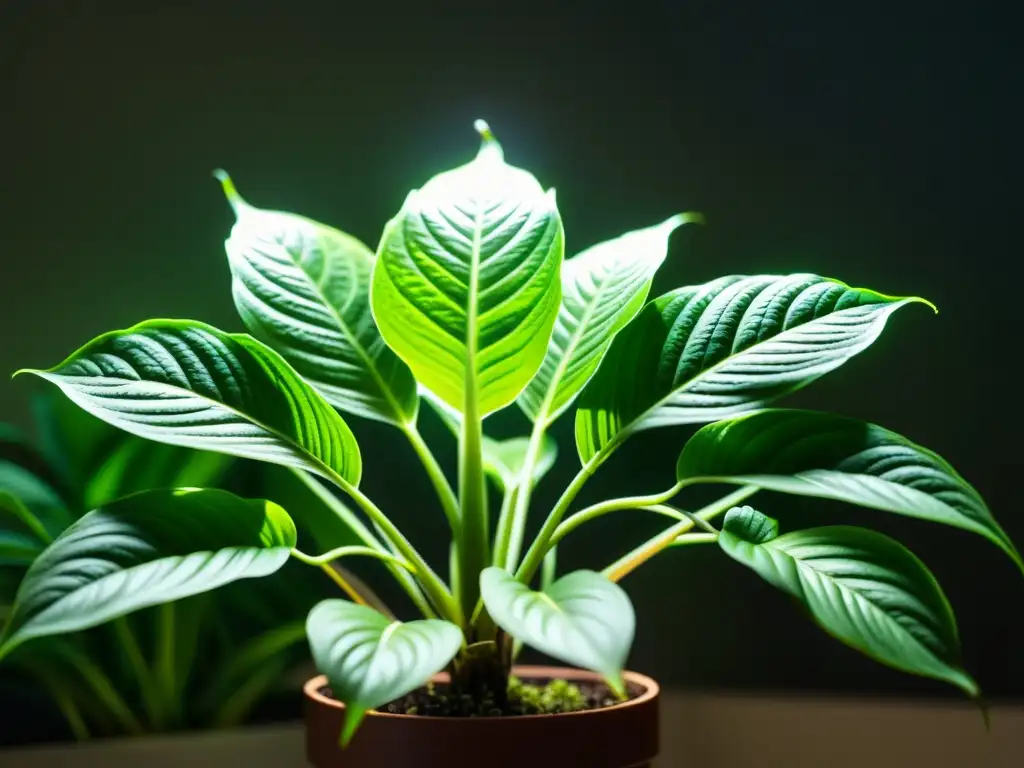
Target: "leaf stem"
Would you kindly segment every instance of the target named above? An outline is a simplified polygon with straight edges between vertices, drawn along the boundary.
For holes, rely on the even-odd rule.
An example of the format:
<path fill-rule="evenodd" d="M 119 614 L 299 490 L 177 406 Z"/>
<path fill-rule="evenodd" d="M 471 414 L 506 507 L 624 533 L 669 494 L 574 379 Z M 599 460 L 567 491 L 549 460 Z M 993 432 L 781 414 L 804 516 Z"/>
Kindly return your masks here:
<path fill-rule="evenodd" d="M 406 435 L 425 469 L 430 480 L 434 487 L 453 534 L 457 536 L 460 528 L 460 514 L 458 501 L 452 488 L 432 451 L 422 437 L 415 424 L 408 425 L 404 424 L 401 428 Z"/>
<path fill-rule="evenodd" d="M 747 486 L 735 491 L 702 508 L 695 513 L 684 513 L 686 519 L 680 521 L 640 545 L 604 569 L 602 573 L 611 580 L 617 582 L 654 556 L 675 543 L 678 538 L 693 529 L 700 522 L 706 524 L 715 517 L 726 512 L 758 491 L 757 487 Z"/>
<path fill-rule="evenodd" d="M 90 687 L 96 696 L 106 707 L 127 735 L 140 735 L 144 733 L 144 729 L 106 674 L 82 652 L 70 645 L 62 643 L 53 645 L 60 655 L 64 656 L 81 675 L 83 679 Z"/>
<path fill-rule="evenodd" d="M 113 621 L 113 626 L 126 657 L 134 672 L 147 714 L 151 724 L 158 731 L 164 727 L 164 721 L 162 708 L 159 702 L 159 693 L 156 683 L 139 644 L 126 616 L 120 616 Z"/>
<path fill-rule="evenodd" d="M 523 583 L 528 584 L 539 567 L 548 548 L 548 543 L 574 499 L 579 492 L 595 471 L 599 463 L 592 461 L 584 465 L 563 493 L 550 512 L 541 529 L 515 573 L 516 579 Z"/>
<path fill-rule="evenodd" d="M 363 523 L 351 510 L 314 476 L 302 470 L 292 469 L 293 474 L 343 522 L 369 548 L 388 553 L 388 548 Z M 387 567 L 396 580 L 400 584 L 423 615 L 428 618 L 432 618 L 434 614 L 413 576 L 407 571 L 387 562 Z M 336 477 L 330 477 L 333 482 L 344 490 L 348 484 Z M 351 596 L 350 588 L 347 584 L 341 588 Z M 335 582 L 342 586 L 332 573 L 327 573 Z"/>
<path fill-rule="evenodd" d="M 505 489 L 503 496 L 496 530 L 492 564 L 498 567 L 505 567 L 511 533 L 512 517 L 516 504 L 516 499 L 518 495 L 518 486 Z"/>
<path fill-rule="evenodd" d="M 605 501 L 585 508 L 569 517 L 556 528 L 548 543 L 548 548 L 553 547 L 572 531 L 585 523 L 611 512 L 629 509 L 637 509 L 650 508 L 670 500 L 678 494 L 684 485 L 681 481 L 663 493 L 643 496 L 624 497 Z"/>
<path fill-rule="evenodd" d="M 320 566 L 328 564 L 334 560 L 352 556 L 360 556 L 369 557 L 392 563 L 405 569 L 411 573 L 415 573 L 413 567 L 406 561 L 389 553 L 369 547 L 356 545 L 349 545 L 336 548 L 317 556 L 308 555 L 295 548 L 291 549 L 291 555 L 298 560 L 311 566 Z"/>
<path fill-rule="evenodd" d="M 419 553 L 391 521 L 366 495 L 339 476 L 335 476 L 334 480 L 363 510 L 384 536 L 394 545 L 395 549 L 415 570 L 415 578 L 422 586 L 432 604 L 443 617 L 461 626 L 462 622 L 462 610 L 443 582 Z"/>
<path fill-rule="evenodd" d="M 533 426 L 520 474 L 513 512 L 504 529 L 499 528 L 500 545 L 504 545 L 504 552 L 496 553 L 495 564 L 511 572 L 517 567 L 525 534 L 533 483 L 533 477 L 537 460 L 540 454 L 546 427 L 546 411 L 543 407 Z"/>
<path fill-rule="evenodd" d="M 176 666 L 175 662 L 176 644 L 175 626 L 176 618 L 176 607 L 174 602 L 166 602 L 158 607 L 158 626 L 156 660 L 155 666 L 158 683 L 164 702 L 165 726 L 176 726 L 180 717 L 180 705 L 176 682 Z"/>

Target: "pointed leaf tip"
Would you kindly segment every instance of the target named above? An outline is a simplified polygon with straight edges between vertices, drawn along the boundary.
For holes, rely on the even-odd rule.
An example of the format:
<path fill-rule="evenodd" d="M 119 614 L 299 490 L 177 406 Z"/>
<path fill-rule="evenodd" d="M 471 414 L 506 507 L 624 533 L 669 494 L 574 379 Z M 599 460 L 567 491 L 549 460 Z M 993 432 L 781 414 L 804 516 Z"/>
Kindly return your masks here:
<path fill-rule="evenodd" d="M 223 169 L 217 168 L 212 173 L 213 176 L 221 185 L 226 198 L 233 210 L 237 215 L 243 207 L 248 205 L 238 192 L 229 174 Z"/>
<path fill-rule="evenodd" d="M 350 705 L 346 705 L 346 709 L 344 722 L 342 730 L 339 736 L 339 746 L 343 749 L 347 748 L 358 729 L 364 718 L 366 713 L 365 709 Z"/>
<path fill-rule="evenodd" d="M 500 160 L 504 157 L 502 148 L 487 122 L 481 118 L 474 121 L 474 128 L 481 137 L 481 145 L 477 157 L 493 157 Z"/>

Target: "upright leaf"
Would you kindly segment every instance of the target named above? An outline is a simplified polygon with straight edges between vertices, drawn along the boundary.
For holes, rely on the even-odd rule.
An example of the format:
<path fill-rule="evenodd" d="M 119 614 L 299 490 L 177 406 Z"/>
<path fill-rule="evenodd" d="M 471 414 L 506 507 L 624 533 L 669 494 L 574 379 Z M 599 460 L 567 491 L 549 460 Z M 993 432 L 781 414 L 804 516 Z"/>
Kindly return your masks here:
<path fill-rule="evenodd" d="M 718 540 L 725 553 L 748 567 L 770 583 L 799 600 L 826 632 L 869 657 L 902 671 L 938 679 L 959 687 L 975 698 L 979 693 L 976 683 L 961 667 L 959 641 L 953 612 L 934 577 L 921 561 L 896 541 L 869 529 L 841 526 L 817 528 L 773 537 L 763 533 L 771 526 L 762 515 L 747 508 L 729 511 Z"/>
<path fill-rule="evenodd" d="M 575 571 L 560 578 L 540 592 L 535 592 L 500 568 L 490 567 L 481 573 L 481 592 L 487 610 L 499 627 L 522 642 L 554 658 L 600 673 L 620 696 L 624 691 L 622 673 L 634 636 L 636 618 L 626 592 L 605 577 L 593 571 Z"/>
<path fill-rule="evenodd" d="M 983 535 L 1004 550 L 1023 569 L 1024 564 L 1012 541 L 995 520 L 980 495 L 940 456 L 887 429 L 858 420 L 814 411 L 779 409 L 758 412 L 705 426 L 688 441 L 677 463 L 677 476 L 682 481 L 726 482 L 753 486 L 786 493 L 832 499 L 954 526 Z"/>
<path fill-rule="evenodd" d="M 793 392 L 843 364 L 876 340 L 890 315 L 902 306 L 924 300 L 915 298 L 894 298 L 810 274 L 783 276 L 726 277 L 704 285 L 678 289 L 648 303 L 633 322 L 617 336 L 599 370 L 585 390 L 576 417 L 576 443 L 581 460 L 587 464 L 599 451 L 637 431 L 663 426 L 710 422 L 760 408 L 780 396 Z"/>
<path fill-rule="evenodd" d="M 518 399 L 518 403 L 529 418 L 550 424 L 568 407 L 597 369 L 615 335 L 635 317 L 646 300 L 654 275 L 666 258 L 669 235 L 682 224 L 697 219 L 693 214 L 680 214 L 672 217 L 658 225 L 630 232 L 592 247 L 565 261 L 561 270 L 562 298 L 560 308 L 542 365 Z"/>
<path fill-rule="evenodd" d="M 160 442 L 292 466 L 357 485 L 361 474 L 361 460 L 354 436 L 339 415 L 277 353 L 247 335 L 225 333 L 194 321 L 151 320 L 123 331 L 110 332 L 91 341 L 58 366 L 47 371 L 29 371 L 58 385 L 73 402 L 103 420 L 138 437 Z"/>
<path fill-rule="evenodd" d="M 370 310 L 370 281 L 375 254 L 359 240 L 338 230 L 291 213 L 262 210 L 249 205 L 240 197 L 226 172 L 217 171 L 237 220 L 225 245 L 233 280 L 232 287 L 236 306 L 248 330 L 276 350 L 333 405 L 346 412 L 402 425 L 415 422 L 418 406 L 416 383 L 409 368 L 386 346 L 377 329 Z"/>
<path fill-rule="evenodd" d="M 411 368 L 417 380 L 459 412 L 472 403 L 475 419 L 511 403 L 533 376 L 542 362 L 560 302 L 559 270 L 563 253 L 562 225 L 552 192 L 546 194 L 532 174 L 505 164 L 501 147 L 484 124 L 477 125 L 484 139 L 475 161 L 437 176 L 407 198 L 400 212 L 385 228 L 374 269 L 371 296 L 374 317 L 385 340 Z"/>
<path fill-rule="evenodd" d="M 464 636 L 456 625 L 440 620 L 419 620 L 405 623 L 391 620 L 373 609 L 340 600 L 325 600 L 315 606 L 308 616 L 307 632 L 313 657 L 318 669 L 327 676 L 333 696 L 346 704 L 345 721 L 340 739 L 343 746 L 348 744 L 367 711 L 400 697 L 427 683 L 432 676 L 446 667 L 462 646 Z"/>
<path fill-rule="evenodd" d="M 85 515 L 68 529 L 32 564 L 18 591 L 13 613 L 3 633 L 0 658 L 31 638 L 63 634 L 91 627 L 141 608 L 197 594 L 240 579 L 265 576 L 277 571 L 286 561 L 297 540 L 294 525 L 284 510 L 268 502 L 244 500 L 222 490 L 157 490 L 136 494 Z"/>

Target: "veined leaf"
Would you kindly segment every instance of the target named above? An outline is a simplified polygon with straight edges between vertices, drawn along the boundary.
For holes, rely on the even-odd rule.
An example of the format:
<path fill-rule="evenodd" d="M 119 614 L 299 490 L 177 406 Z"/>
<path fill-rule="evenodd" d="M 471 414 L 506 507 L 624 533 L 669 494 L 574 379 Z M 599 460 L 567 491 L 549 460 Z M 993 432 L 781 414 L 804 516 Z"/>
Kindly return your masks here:
<path fill-rule="evenodd" d="M 417 380 L 449 405 L 463 413 L 468 398 L 475 408 L 473 418 L 482 417 L 512 402 L 539 369 L 560 303 L 559 271 L 563 253 L 563 232 L 553 193 L 546 194 L 532 174 L 505 164 L 501 147 L 483 123 L 477 124 L 484 140 L 477 158 L 463 167 L 437 175 L 422 188 L 410 194 L 396 217 L 385 227 L 373 273 L 371 300 L 374 316 L 384 340 L 410 366 Z"/>
<path fill-rule="evenodd" d="M 239 579 L 266 576 L 278 570 L 286 561 L 297 540 L 294 524 L 282 508 L 267 502 L 241 499 L 223 490 L 157 490 L 137 494 L 87 514 L 70 527 L 32 564 L 18 591 L 13 614 L 4 631 L 0 657 L 31 638 L 62 634 L 92 627 L 135 610 L 205 592 Z"/>
<path fill-rule="evenodd" d="M 882 663 L 910 673 L 942 680 L 959 687 L 974 698 L 980 693 L 975 682 L 960 666 L 960 651 L 955 619 L 943 592 L 926 566 L 898 542 L 872 530 L 844 526 L 826 527 L 794 532 L 773 538 L 760 536 L 767 526 L 759 513 L 750 514 L 750 509 L 729 511 L 719 537 L 720 546 L 728 555 L 748 567 L 770 583 L 798 599 L 826 632 L 848 645 Z"/>
<path fill-rule="evenodd" d="M 490 567 L 481 573 L 481 592 L 487 610 L 499 627 L 524 643 L 556 659 L 600 673 L 620 696 L 624 691 L 622 673 L 634 636 L 636 618 L 626 592 L 605 577 L 593 571 L 575 571 L 560 578 L 540 592 L 534 591 L 500 568 Z"/>
<path fill-rule="evenodd" d="M 275 349 L 334 406 L 349 413 L 397 424 L 408 424 L 416 421 L 418 398 L 412 372 L 385 344 L 375 325 L 370 308 L 370 281 L 375 254 L 359 240 L 338 230 L 291 213 L 257 209 L 243 201 L 226 173 L 217 171 L 237 220 L 225 245 L 232 274 L 234 301 L 249 332 Z"/>
<path fill-rule="evenodd" d="M 200 322 L 153 319 L 123 331 L 110 332 L 91 341 L 57 367 L 47 371 L 30 371 L 58 385 L 73 402 L 101 419 L 129 433 L 154 441 L 292 466 L 357 485 L 361 474 L 361 460 L 355 438 L 340 416 L 274 351 L 245 334 L 227 334 Z"/>
<path fill-rule="evenodd" d="M 599 370 L 582 395 L 576 417 L 576 444 L 584 465 L 601 450 L 635 432 L 656 427 L 713 421 L 760 408 L 780 396 L 793 392 L 843 364 L 876 340 L 890 315 L 905 304 L 924 301 L 917 298 L 894 298 L 810 274 L 783 276 L 726 277 L 704 285 L 678 289 L 648 303 L 633 322 L 617 336 Z"/>
<path fill-rule="evenodd" d="M 806 410 L 777 409 L 758 412 L 705 426 L 688 441 L 676 466 L 679 480 L 734 483 L 799 495 L 833 499 L 958 527 L 984 536 L 1004 550 L 1024 570 L 1024 563 L 1009 537 L 997 523 L 979 494 L 940 456 L 887 429 L 855 419 Z"/>
<path fill-rule="evenodd" d="M 318 669 L 327 676 L 333 696 L 346 704 L 345 721 L 340 740 L 343 746 L 348 744 L 367 711 L 404 695 L 423 685 L 452 660 L 463 644 L 463 634 L 456 625 L 441 620 L 393 621 L 371 608 L 340 600 L 325 600 L 314 606 L 307 619 L 307 632 L 313 657 Z"/>
<path fill-rule="evenodd" d="M 630 232 L 592 247 L 565 261 L 561 270 L 562 298 L 558 314 L 542 366 L 516 401 L 531 420 L 543 419 L 549 425 L 569 406 L 597 369 L 615 335 L 635 317 L 645 303 L 654 275 L 666 258 L 670 234 L 685 222 L 699 219 L 692 214 L 680 214 L 672 217 L 658 225 Z"/>

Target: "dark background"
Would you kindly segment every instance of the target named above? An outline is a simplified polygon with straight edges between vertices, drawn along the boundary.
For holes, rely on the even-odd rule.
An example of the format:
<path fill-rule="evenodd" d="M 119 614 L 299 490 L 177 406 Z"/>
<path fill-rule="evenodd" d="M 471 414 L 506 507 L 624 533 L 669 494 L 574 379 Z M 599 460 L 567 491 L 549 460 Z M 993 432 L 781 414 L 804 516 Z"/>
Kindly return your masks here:
<path fill-rule="evenodd" d="M 255 3 L 4 2 L 0 15 L 3 157 L 0 163 L 0 371 L 51 365 L 97 333 L 155 316 L 192 317 L 237 331 L 222 243 L 233 219 L 209 171 L 224 165 L 253 204 L 294 210 L 343 228 L 372 244 L 409 189 L 476 152 L 472 119 L 485 116 L 504 143 L 508 159 L 557 189 L 572 251 L 687 208 L 703 211 L 709 225 L 677 235 L 654 292 L 731 273 L 813 271 L 894 294 L 920 294 L 939 304 L 938 317 L 919 307 L 902 310 L 872 350 L 790 402 L 875 420 L 944 454 L 980 490 L 1011 535 L 1024 545 L 1024 521 L 1019 504 L 1019 357 L 1020 85 L 1015 25 L 988 3 L 580 3 L 515 14 L 483 8 L 462 16 L 403 0 L 387 3 L 282 4 L 272 12 Z M 631 665 L 676 684 L 954 695 L 938 683 L 905 677 L 874 664 L 819 633 L 784 598 L 712 548 L 663 554 L 624 582 L 638 606 L 639 628 Z M 978 537 L 884 514 L 765 495 L 756 504 L 791 528 L 823 521 L 871 524 L 897 536 L 933 566 L 959 615 L 967 665 L 991 698 L 1024 696 L 1024 579 L 998 550 Z M 431 554 L 442 556 L 440 515 L 406 445 L 384 427 L 356 422 L 367 465 L 365 486 Z M 665 430 L 644 437 L 610 464 L 583 497 L 666 488 L 685 430 Z M 645 517 L 620 515 L 589 527 L 565 546 L 564 567 L 602 567 L 658 525 Z M 576 470 L 570 423 L 556 427 L 563 460 L 537 494 L 547 507 Z M 25 425 L 31 381 L 0 379 L 0 418 Z M 450 466 L 453 449 L 443 430 L 425 414 L 424 428 Z M 488 421 L 498 434 L 525 431 L 525 421 L 512 411 Z"/>

